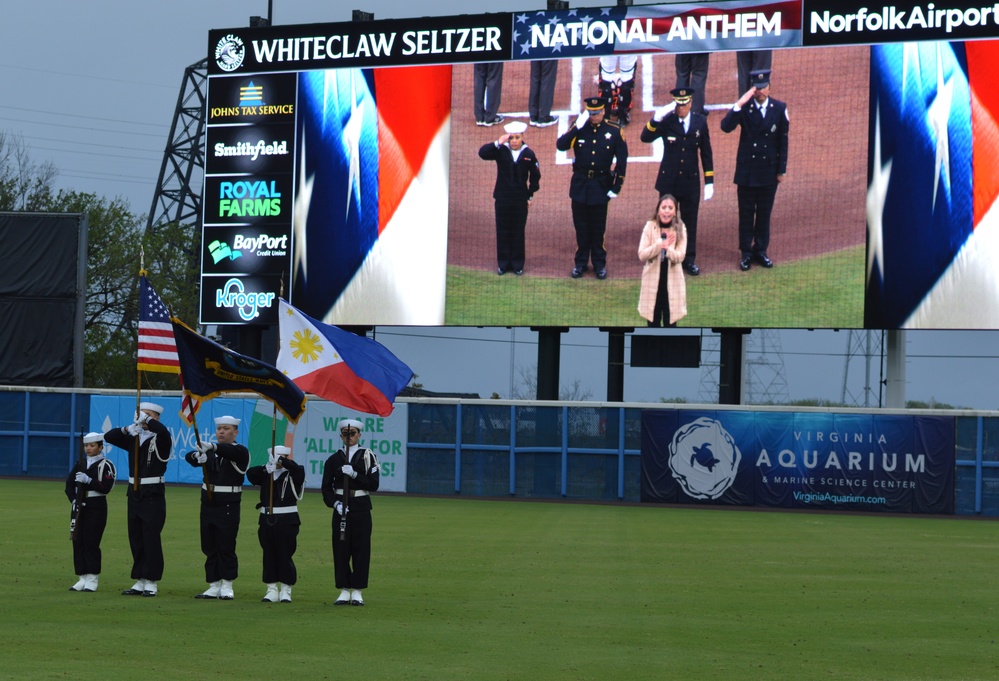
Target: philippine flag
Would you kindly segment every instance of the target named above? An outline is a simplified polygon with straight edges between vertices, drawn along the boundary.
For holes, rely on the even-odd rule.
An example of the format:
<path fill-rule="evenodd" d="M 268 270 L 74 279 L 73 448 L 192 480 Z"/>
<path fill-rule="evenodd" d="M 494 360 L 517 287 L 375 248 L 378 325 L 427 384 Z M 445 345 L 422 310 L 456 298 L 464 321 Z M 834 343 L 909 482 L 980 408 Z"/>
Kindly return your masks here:
<path fill-rule="evenodd" d="M 394 400 L 413 377 L 413 371 L 383 346 L 375 341 L 317 321 L 281 300 L 279 310 L 279 328 L 280 344 L 276 367 L 303 390 L 346 407 L 383 416 L 391 415 Z"/>
<path fill-rule="evenodd" d="M 948 329 L 999 328 L 999 216 L 995 205 L 999 187 L 999 89 L 995 88 L 995 74 L 999 64 L 999 42 L 944 43 L 940 42 L 872 46 L 869 156 L 867 290 L 865 325 L 869 328 L 939 328 Z"/>
<path fill-rule="evenodd" d="M 344 69 L 306 72 L 299 75 L 296 190 L 293 219 L 294 229 L 292 302 L 321 321 L 340 324 L 435 325 L 443 324 L 446 273 L 451 76 L 450 65 L 369 69 Z"/>

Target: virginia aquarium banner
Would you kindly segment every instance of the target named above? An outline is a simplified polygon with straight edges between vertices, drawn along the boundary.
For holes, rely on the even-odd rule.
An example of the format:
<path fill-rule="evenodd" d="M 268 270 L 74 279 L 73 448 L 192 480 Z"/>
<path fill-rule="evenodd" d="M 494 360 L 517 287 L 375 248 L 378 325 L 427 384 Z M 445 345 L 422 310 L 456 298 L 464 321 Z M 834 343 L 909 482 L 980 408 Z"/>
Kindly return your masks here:
<path fill-rule="evenodd" d="M 954 514 L 955 464 L 955 427 L 953 417 L 933 416 L 696 410 L 649 410 L 642 413 L 642 465 L 641 498 L 642 502 L 769 506 L 787 508 L 933 514 Z"/>

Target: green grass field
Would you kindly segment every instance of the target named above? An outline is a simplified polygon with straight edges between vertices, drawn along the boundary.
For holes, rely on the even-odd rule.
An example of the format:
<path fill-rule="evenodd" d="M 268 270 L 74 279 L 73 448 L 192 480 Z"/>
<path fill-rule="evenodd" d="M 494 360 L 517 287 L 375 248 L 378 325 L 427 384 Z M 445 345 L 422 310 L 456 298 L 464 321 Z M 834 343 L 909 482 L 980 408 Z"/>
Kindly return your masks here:
<path fill-rule="evenodd" d="M 198 489 L 169 487 L 165 546 L 167 566 L 157 599 L 122 597 L 119 590 L 129 587 L 124 488 L 112 492 L 100 590 L 93 594 L 68 592 L 73 579 L 67 504 L 59 482 L 0 479 L 3 515 L 0 679 L 487 679 L 993 679 L 999 677 L 999 526 L 995 522 L 955 519 L 865 516 L 393 496 L 376 497 L 373 567 L 365 608 L 333 607 L 329 512 L 314 491 L 301 502 L 303 525 L 297 558 L 300 575 L 292 604 L 261 604 L 260 551 L 256 538 L 255 491 L 245 501 L 240 540 L 241 575 L 233 602 L 194 600 L 204 586 L 198 538 Z"/>
<path fill-rule="evenodd" d="M 778 264 L 771 271 L 756 267 L 748 272 L 706 272 L 698 277 L 687 277 L 688 316 L 679 322 L 682 327 L 809 328 L 861 328 L 863 324 L 864 270 L 865 246 L 861 245 L 808 259 Z M 531 326 L 604 326 L 643 327 L 646 323 L 637 313 L 639 278 L 597 281 L 591 273 L 582 279 L 554 278 L 532 276 L 529 270 L 522 277 L 498 276 L 493 272 L 448 266 L 445 321 L 449 325 L 474 325 L 517 326 L 531 319 Z"/>

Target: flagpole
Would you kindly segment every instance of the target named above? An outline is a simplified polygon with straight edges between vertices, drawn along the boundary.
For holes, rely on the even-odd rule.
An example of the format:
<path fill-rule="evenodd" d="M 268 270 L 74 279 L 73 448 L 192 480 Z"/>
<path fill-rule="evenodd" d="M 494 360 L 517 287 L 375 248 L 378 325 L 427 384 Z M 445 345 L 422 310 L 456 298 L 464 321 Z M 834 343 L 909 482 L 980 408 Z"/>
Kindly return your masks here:
<path fill-rule="evenodd" d="M 274 478 L 273 471 L 269 477 L 269 498 L 270 504 L 269 513 L 267 521 L 268 525 L 274 525 L 276 522 L 273 511 L 274 505 Z M 274 455 L 276 446 L 276 416 L 277 410 L 276 405 L 272 405 L 272 426 L 271 449 L 271 454 Z"/>
<path fill-rule="evenodd" d="M 140 440 L 139 436 L 135 436 L 133 443 L 133 492 L 138 495 L 140 484 L 139 457 L 139 444 Z M 137 422 L 141 414 L 140 410 L 142 385 L 142 371 L 138 364 L 139 347 L 137 338 L 136 352 L 137 364 L 137 384 L 135 418 Z M 146 274 L 144 267 L 144 250 L 140 244 L 140 281 Z M 141 310 L 142 301 L 140 299 L 140 310 Z M 142 294 L 140 284 L 140 298 Z"/>
<path fill-rule="evenodd" d="M 203 463 L 202 465 L 203 481 L 206 489 L 208 501 L 211 501 L 213 496 L 213 485 L 209 482 L 207 468 Z M 192 413 L 191 420 L 192 427 L 194 431 L 196 446 L 200 453 L 201 441 L 198 428 L 196 421 L 196 414 Z"/>

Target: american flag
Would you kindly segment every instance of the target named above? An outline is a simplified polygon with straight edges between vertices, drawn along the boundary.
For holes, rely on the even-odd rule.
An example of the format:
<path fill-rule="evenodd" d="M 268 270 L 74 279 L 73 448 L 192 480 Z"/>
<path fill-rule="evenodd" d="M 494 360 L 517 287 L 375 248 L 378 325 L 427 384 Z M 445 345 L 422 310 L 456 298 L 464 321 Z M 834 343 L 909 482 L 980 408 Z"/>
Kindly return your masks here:
<path fill-rule="evenodd" d="M 870 149 L 869 153 L 867 297 L 865 325 L 869 328 L 999 328 L 999 280 L 995 265 L 999 247 L 999 225 L 994 208 L 997 193 L 993 164 L 997 154 L 995 119 L 999 106 L 993 94 L 994 70 L 999 60 L 999 45 L 987 40 L 980 43 L 912 43 L 871 47 Z"/>
<path fill-rule="evenodd" d="M 140 278 L 140 307 L 138 331 L 138 369 L 153 372 L 180 373 L 180 369 L 172 325 L 169 318 L 169 311 L 143 274 Z"/>

